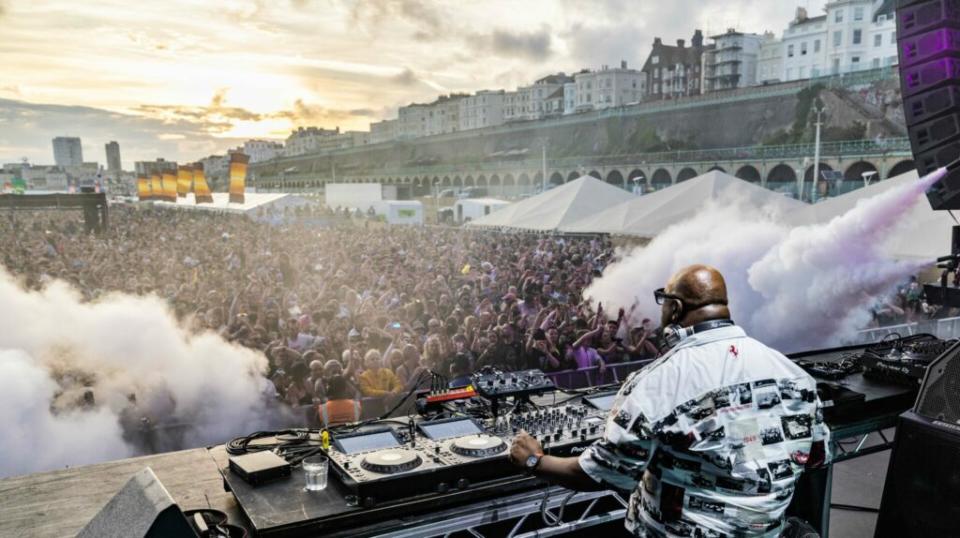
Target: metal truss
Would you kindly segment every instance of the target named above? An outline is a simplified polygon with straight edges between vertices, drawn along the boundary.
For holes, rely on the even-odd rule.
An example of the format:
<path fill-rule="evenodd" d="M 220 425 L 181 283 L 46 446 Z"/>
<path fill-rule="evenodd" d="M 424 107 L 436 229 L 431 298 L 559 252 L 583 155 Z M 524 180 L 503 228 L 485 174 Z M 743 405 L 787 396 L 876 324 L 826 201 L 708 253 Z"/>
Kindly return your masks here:
<path fill-rule="evenodd" d="M 495 502 L 485 502 L 463 507 L 455 513 L 442 518 L 422 522 L 409 527 L 376 534 L 377 538 L 401 538 L 446 537 L 456 533 L 467 533 L 476 538 L 506 537 L 511 538 L 544 538 L 558 535 L 624 518 L 628 503 L 618 494 L 610 491 L 588 492 L 575 492 L 559 487 L 550 487 L 540 491 L 522 494 Z M 563 515 L 566 507 L 585 504 L 585 507 L 579 516 L 566 520 Z M 614 500 L 621 507 L 610 510 L 597 509 L 597 504 L 605 498 Z M 505 525 L 512 525 L 508 534 L 502 534 Z M 484 530 L 492 524 L 499 524 L 495 530 Z"/>

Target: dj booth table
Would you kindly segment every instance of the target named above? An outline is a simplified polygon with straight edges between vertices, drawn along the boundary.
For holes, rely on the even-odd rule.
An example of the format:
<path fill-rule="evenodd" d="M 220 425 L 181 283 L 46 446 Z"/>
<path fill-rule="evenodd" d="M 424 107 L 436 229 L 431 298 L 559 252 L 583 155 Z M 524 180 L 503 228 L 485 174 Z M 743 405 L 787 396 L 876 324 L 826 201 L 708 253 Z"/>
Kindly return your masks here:
<path fill-rule="evenodd" d="M 226 453 L 218 459 L 226 488 L 233 493 L 252 530 L 263 537 L 285 537 L 322 535 L 332 537 L 398 537 L 442 536 L 458 531 L 474 536 L 506 536 L 517 537 L 558 535 L 624 518 L 626 498 L 614 492 L 575 493 L 522 474 L 472 485 L 468 488 L 417 496 L 365 507 L 359 506 L 348 490 L 331 474 L 327 488 L 319 492 L 304 492 L 304 474 L 295 469 L 289 478 L 256 487 L 250 485 L 226 469 Z M 855 400 L 825 401 L 825 419 L 831 430 L 833 463 L 889 449 L 893 441 L 883 431 L 895 426 L 898 415 L 913 405 L 917 390 L 904 385 L 876 381 L 855 374 L 834 383 L 859 394 Z M 800 516 L 818 528 L 824 537 L 828 536 L 833 468 L 829 465 L 821 469 L 805 473 L 799 482 L 789 513 Z M 863 347 L 854 346 L 791 356 L 828 362 Z M 865 446 L 871 436 L 879 436 L 882 442 Z M 557 524 L 558 511 L 563 514 L 563 522 Z"/>

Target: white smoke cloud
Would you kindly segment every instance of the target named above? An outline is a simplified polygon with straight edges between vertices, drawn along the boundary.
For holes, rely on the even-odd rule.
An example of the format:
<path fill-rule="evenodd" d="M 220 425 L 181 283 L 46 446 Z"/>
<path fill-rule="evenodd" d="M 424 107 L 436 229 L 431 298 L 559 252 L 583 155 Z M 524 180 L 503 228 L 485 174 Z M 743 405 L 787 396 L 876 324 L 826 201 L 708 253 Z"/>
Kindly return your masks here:
<path fill-rule="evenodd" d="M 910 209 L 936 177 L 928 177 L 862 201 L 850 211 L 828 223 L 792 228 L 777 223 L 760 210 L 745 204 L 709 204 L 694 217 L 669 228 L 645 246 L 622 253 L 583 294 L 594 303 L 602 302 L 607 313 L 637 303 L 634 324 L 644 317 L 660 320 L 659 308 L 653 300 L 652 290 L 664 286 L 674 271 L 692 264 L 706 264 L 718 268 L 726 279 L 732 316 L 749 334 L 784 352 L 820 348 L 838 344 L 871 319 L 867 309 L 875 296 L 888 292 L 891 286 L 933 262 L 908 262 L 892 260 L 884 255 L 882 245 L 888 233 Z"/>
<path fill-rule="evenodd" d="M 0 269 L 0 414 L 0 477 L 123 457 L 138 453 L 137 445 L 124 436 L 123 422 L 136 428 L 144 414 L 156 423 L 190 425 L 163 429 L 156 446 L 168 448 L 220 443 L 233 436 L 260 429 L 268 416 L 260 393 L 267 361 L 261 354 L 230 344 L 213 333 L 191 334 L 180 327 L 160 298 L 115 294 L 93 303 L 82 302 L 78 292 L 62 282 L 55 282 L 39 292 L 23 290 L 10 275 Z M 94 405 L 83 405 L 84 393 L 92 390 Z M 136 394 L 136 409 L 131 409 L 127 397 Z"/>

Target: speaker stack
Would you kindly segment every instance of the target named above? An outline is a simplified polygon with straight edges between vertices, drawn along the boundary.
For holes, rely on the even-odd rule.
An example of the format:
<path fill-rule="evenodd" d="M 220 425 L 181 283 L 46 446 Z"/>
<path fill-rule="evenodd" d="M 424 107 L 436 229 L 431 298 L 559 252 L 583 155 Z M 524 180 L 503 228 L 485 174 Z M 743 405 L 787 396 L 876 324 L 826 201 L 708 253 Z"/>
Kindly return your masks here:
<path fill-rule="evenodd" d="M 905 118 L 912 147 L 916 167 L 921 176 L 960 158 L 960 0 L 899 0 L 897 10 L 897 32 L 899 44 L 899 63 Z M 934 210 L 960 209 L 960 170 L 955 170 L 927 192 L 929 201 Z"/>
<path fill-rule="evenodd" d="M 917 536 L 960 536 L 960 433 L 960 343 L 956 343 L 929 366 L 914 409 L 901 415 L 898 422 L 896 437 L 887 473 L 875 534 L 877 538 Z"/>

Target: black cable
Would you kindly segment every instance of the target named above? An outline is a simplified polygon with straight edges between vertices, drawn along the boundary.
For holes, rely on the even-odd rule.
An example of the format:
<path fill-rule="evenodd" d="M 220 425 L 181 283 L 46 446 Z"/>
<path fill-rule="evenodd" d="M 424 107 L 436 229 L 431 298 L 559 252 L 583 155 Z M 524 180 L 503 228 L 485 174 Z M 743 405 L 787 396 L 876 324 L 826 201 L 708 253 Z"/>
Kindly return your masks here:
<path fill-rule="evenodd" d="M 881 511 L 877 508 L 867 507 L 862 506 L 845 504 L 837 503 L 831 503 L 829 508 L 834 509 L 852 511 L 864 512 L 871 513 L 878 513 Z"/>

